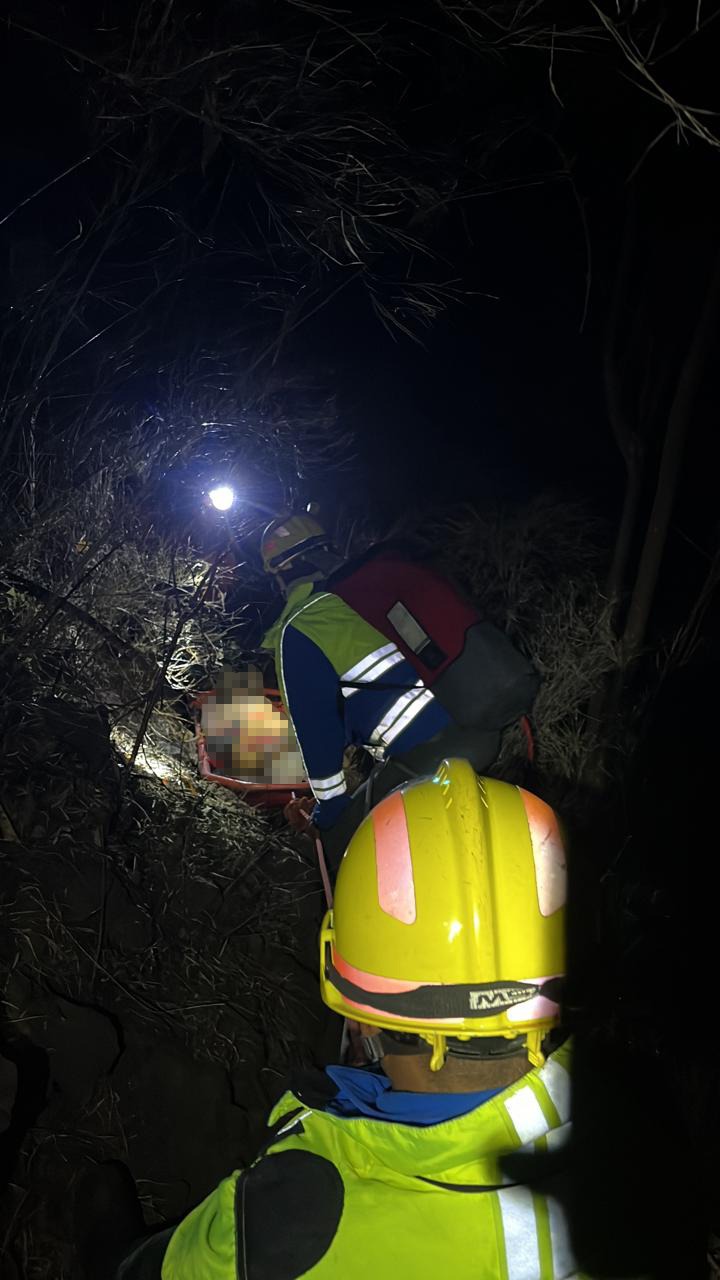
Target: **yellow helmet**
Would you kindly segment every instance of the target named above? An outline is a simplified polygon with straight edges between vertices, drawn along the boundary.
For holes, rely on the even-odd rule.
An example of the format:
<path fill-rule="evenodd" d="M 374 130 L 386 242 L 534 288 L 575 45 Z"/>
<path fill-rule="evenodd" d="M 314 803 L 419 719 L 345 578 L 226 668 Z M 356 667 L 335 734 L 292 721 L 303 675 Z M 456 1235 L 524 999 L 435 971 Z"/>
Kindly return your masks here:
<path fill-rule="evenodd" d="M 278 574 L 295 560 L 314 548 L 328 546 L 329 538 L 326 530 L 311 514 L 301 513 L 278 518 L 270 523 L 263 532 L 261 543 L 261 554 L 265 571 L 272 574 Z"/>
<path fill-rule="evenodd" d="M 413 781 L 385 797 L 368 815 L 351 840 L 339 870 L 332 909 L 326 915 L 321 932 L 321 989 L 323 1001 L 338 1014 L 385 1029 L 418 1034 L 432 1045 L 431 1067 L 438 1069 L 444 1061 L 447 1038 L 525 1037 L 530 1061 L 542 1063 L 541 1041 L 559 1019 L 558 989 L 565 965 L 564 908 L 566 893 L 565 856 L 556 816 L 547 804 L 518 786 L 477 776 L 466 760 L 445 760 L 434 777 Z"/>

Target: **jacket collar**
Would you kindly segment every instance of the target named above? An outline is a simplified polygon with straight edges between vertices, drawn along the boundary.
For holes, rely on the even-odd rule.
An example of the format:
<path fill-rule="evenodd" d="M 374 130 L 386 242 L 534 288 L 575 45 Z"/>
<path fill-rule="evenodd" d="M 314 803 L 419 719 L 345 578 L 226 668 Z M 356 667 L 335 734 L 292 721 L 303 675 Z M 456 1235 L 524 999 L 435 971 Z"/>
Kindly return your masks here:
<path fill-rule="evenodd" d="M 568 1041 L 539 1068 L 533 1069 L 512 1085 L 465 1115 L 420 1128 L 405 1124 L 359 1117 L 341 1117 L 317 1108 L 310 1102 L 302 1124 L 317 1126 L 317 1132 L 335 1153 L 334 1158 L 353 1167 L 374 1164 L 382 1171 L 381 1180 L 400 1181 L 419 1176 L 456 1185 L 495 1185 L 503 1182 L 502 1158 L 525 1147 L 532 1151 L 537 1140 L 557 1130 L 556 1143 L 561 1143 L 569 1137 L 570 1085 L 569 1065 L 571 1049 Z M 304 1100 L 287 1092 L 271 1114 L 270 1124 Z"/>

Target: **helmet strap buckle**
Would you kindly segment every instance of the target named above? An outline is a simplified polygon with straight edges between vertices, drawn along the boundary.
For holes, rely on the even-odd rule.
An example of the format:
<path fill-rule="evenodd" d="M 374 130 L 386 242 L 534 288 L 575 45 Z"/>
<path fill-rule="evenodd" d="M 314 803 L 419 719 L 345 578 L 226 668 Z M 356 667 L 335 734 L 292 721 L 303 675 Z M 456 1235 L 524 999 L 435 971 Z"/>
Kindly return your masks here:
<path fill-rule="evenodd" d="M 384 1056 L 384 1050 L 382 1044 L 382 1039 L 380 1034 L 361 1036 L 362 1048 L 368 1064 L 374 1065 L 380 1063 Z"/>

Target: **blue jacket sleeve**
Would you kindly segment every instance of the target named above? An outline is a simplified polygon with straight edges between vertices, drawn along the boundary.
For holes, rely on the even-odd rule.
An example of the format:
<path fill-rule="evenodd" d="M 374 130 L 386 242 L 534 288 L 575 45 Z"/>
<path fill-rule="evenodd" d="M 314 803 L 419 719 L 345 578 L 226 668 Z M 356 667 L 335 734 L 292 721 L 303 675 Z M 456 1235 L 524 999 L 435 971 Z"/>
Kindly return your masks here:
<path fill-rule="evenodd" d="M 317 802 L 314 820 L 321 829 L 332 826 L 350 802 L 343 772 L 343 756 L 346 743 L 344 722 L 340 707 L 341 695 L 339 680 L 331 662 L 316 644 L 290 624 L 285 629 L 281 644 L 282 675 L 288 710 L 294 727 L 310 783 Z"/>

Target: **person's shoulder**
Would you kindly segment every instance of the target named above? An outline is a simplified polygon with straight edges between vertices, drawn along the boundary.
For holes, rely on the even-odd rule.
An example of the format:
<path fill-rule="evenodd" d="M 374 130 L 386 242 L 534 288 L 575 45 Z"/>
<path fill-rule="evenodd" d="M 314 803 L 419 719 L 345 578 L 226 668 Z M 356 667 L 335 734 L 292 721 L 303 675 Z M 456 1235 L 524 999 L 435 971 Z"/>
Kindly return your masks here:
<path fill-rule="evenodd" d="M 265 1280 L 290 1280 L 313 1269 L 329 1251 L 339 1227 L 344 1207 L 344 1186 L 341 1174 L 330 1159 L 313 1151 L 296 1147 L 269 1153 L 254 1165 L 238 1180 L 236 1192 L 236 1228 L 238 1247 L 249 1265 L 250 1274 L 263 1276 Z"/>
<path fill-rule="evenodd" d="M 284 1112 L 264 1154 L 238 1180 L 236 1195 L 236 1217 L 237 1239 L 252 1270 L 267 1280 L 288 1280 L 313 1269 L 332 1245 L 342 1217 L 344 1201 L 344 1186 L 341 1174 L 331 1159 L 307 1146 L 283 1147 L 289 1139 L 303 1137 L 309 1111 L 322 1110 L 337 1088 L 323 1070 L 305 1070 L 293 1074 L 288 1082 L 289 1098 L 303 1104 Z"/>

